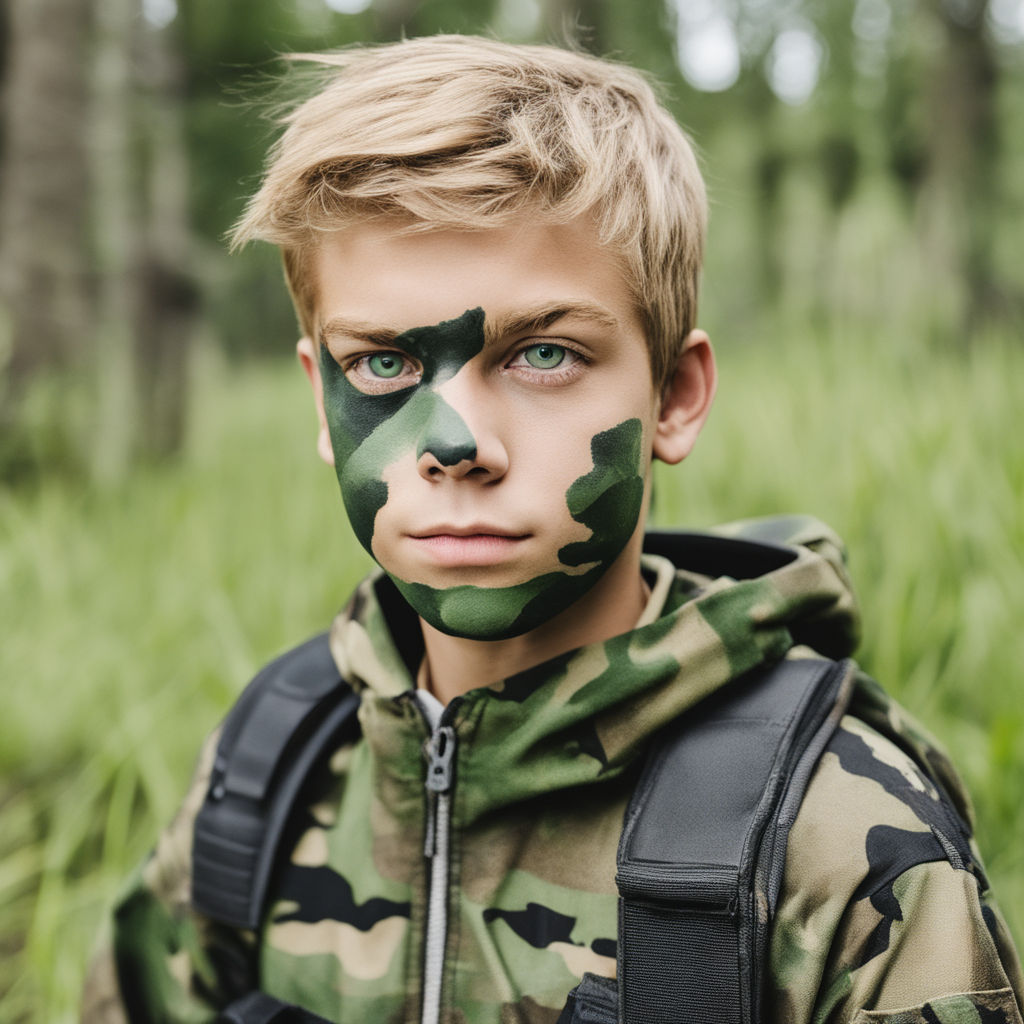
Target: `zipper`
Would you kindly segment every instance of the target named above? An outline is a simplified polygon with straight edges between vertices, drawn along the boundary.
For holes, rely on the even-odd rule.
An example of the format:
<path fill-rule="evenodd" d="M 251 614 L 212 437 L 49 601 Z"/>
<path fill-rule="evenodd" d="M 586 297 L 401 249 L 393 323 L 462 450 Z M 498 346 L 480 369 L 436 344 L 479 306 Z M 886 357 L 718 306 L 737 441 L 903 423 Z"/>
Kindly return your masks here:
<path fill-rule="evenodd" d="M 430 861 L 430 880 L 425 927 L 425 944 L 421 1024 L 438 1024 L 440 1016 L 441 990 L 447 934 L 447 909 L 450 869 L 450 816 L 456 742 L 456 734 L 452 726 L 438 724 L 433 731 L 427 747 L 427 773 L 425 783 L 428 795 L 428 810 L 425 834 L 424 856 Z M 450 719 L 453 708 L 450 704 L 441 720 Z"/>

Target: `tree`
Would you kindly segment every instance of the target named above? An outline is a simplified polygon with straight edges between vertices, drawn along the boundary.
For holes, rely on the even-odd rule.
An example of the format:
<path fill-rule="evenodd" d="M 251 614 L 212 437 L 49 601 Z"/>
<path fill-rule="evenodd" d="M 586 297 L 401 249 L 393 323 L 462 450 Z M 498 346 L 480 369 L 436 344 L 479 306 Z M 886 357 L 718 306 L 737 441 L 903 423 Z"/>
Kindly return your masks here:
<path fill-rule="evenodd" d="M 925 170 L 920 197 L 925 246 L 942 287 L 951 287 L 962 294 L 962 313 L 953 327 L 968 339 L 976 325 L 995 311 L 999 298 L 993 263 L 994 232 L 999 198 L 996 187 L 1000 128 L 996 108 L 997 66 L 986 27 L 989 0 L 924 0 L 928 14 L 940 29 L 942 41 L 928 74 L 927 89 L 928 128 L 925 138 Z"/>
<path fill-rule="evenodd" d="M 185 137 L 184 72 L 176 35 L 168 28 L 158 32 L 144 27 L 135 48 L 140 55 L 141 102 L 136 133 L 144 145 L 141 230 L 142 265 L 139 280 L 139 319 L 135 326 L 134 379 L 141 410 L 142 433 L 135 447 L 137 453 L 147 457 L 164 457 L 177 451 L 184 437 L 189 355 L 200 298 L 199 284 L 191 270 L 193 243 L 189 220 L 190 161 Z"/>
<path fill-rule="evenodd" d="M 91 0 L 11 0 L 8 13 L 3 109 L 4 136 L 0 172 L 0 479 L 25 471 L 30 431 L 23 419 L 29 394 L 45 371 L 65 370 L 82 360 L 82 340 L 89 337 L 92 321 L 87 250 L 89 174 L 86 138 Z"/>

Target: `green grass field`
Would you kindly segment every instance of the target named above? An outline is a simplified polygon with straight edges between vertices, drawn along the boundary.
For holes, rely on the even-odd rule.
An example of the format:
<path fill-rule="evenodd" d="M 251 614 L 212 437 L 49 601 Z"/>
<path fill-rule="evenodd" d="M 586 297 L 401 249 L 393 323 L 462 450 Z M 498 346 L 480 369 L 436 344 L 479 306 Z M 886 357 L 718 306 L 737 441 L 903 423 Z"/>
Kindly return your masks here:
<path fill-rule="evenodd" d="M 198 743 L 256 668 L 273 653 L 324 627 L 369 563 L 350 537 L 331 472 L 315 458 L 313 416 L 297 369 L 263 365 L 231 376 L 211 358 L 198 375 L 189 446 L 179 464 L 138 473 L 124 487 L 99 493 L 54 480 L 26 493 L 0 491 L 0 672 L 5 694 L 0 726 L 0 1021 L 73 1021 L 84 966 L 120 879 L 145 852 L 182 793 Z M 1020 558 L 1024 548 L 1024 348 L 1007 338 L 980 339 L 971 352 L 939 352 L 867 331 L 818 339 L 805 334 L 720 350 L 722 389 L 706 433 L 690 461 L 657 474 L 655 522 L 697 527 L 728 519 L 787 511 L 808 511 L 830 522 L 846 537 L 865 615 L 862 661 L 950 747 L 976 799 L 979 838 L 1004 911 L 1019 943 L 1024 942 L 1024 682 L 1024 577 Z"/>

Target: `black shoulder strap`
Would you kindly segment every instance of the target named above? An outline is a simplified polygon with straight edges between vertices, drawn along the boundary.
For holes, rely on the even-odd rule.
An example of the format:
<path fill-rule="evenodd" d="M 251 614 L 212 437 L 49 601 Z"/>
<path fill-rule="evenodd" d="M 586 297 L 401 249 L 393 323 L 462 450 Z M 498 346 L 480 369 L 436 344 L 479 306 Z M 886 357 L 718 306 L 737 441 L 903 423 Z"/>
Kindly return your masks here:
<path fill-rule="evenodd" d="M 850 663 L 818 659 L 788 659 L 737 680 L 681 720 L 650 757 L 627 811 L 619 848 L 617 882 L 620 893 L 618 960 L 620 1020 L 628 1024 L 662 1024 L 703 1020 L 723 1024 L 756 1024 L 760 1019 L 760 994 L 770 920 L 779 894 L 787 838 L 809 778 L 848 701 L 853 675 Z"/>
<path fill-rule="evenodd" d="M 358 735 L 357 711 L 359 700 L 336 669 L 325 632 L 284 654 L 258 672 L 228 714 L 220 738 L 208 791 L 195 823 L 192 853 L 192 904 L 200 913 L 232 926 L 255 929 L 259 926 L 269 879 L 289 815 L 301 787 L 313 767 L 328 750 Z"/>

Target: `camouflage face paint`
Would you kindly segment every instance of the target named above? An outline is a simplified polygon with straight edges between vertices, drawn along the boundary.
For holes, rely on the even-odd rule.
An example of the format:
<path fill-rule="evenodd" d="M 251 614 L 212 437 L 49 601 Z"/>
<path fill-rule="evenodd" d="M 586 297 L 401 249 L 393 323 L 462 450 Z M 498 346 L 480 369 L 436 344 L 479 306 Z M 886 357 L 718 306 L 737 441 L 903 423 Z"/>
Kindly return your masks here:
<path fill-rule="evenodd" d="M 424 372 L 416 385 L 385 394 L 366 394 L 355 387 L 324 345 L 319 348 L 325 407 L 337 474 L 345 506 L 357 538 L 371 555 L 374 519 L 387 500 L 387 486 L 381 478 L 384 467 L 414 446 L 418 456 L 429 448 L 443 465 L 453 465 L 465 458 L 475 458 L 476 444 L 466 424 L 436 391 L 484 347 L 484 311 L 478 308 L 437 326 L 411 329 L 396 338 L 396 346 L 418 360 Z"/>
<path fill-rule="evenodd" d="M 388 500 L 388 487 L 382 478 L 385 467 L 413 449 L 418 459 L 427 450 L 444 466 L 476 457 L 476 441 L 465 422 L 437 391 L 484 347 L 484 311 L 479 308 L 432 327 L 415 328 L 397 337 L 395 345 L 418 361 L 423 371 L 418 381 L 398 391 L 368 395 L 355 387 L 324 345 L 320 351 L 325 410 L 343 499 L 356 536 L 371 555 L 375 517 Z M 490 588 L 467 585 L 442 588 L 399 579 L 383 567 L 418 614 L 441 632 L 468 638 L 494 640 L 529 632 L 580 598 L 599 579 L 625 547 L 639 519 L 644 494 L 644 468 L 641 421 L 633 417 L 591 438 L 592 469 L 572 482 L 565 495 L 568 515 L 591 530 L 590 538 L 560 547 L 552 570 L 513 586 Z"/>
<path fill-rule="evenodd" d="M 599 579 L 624 548 L 634 530 L 641 511 L 644 487 L 642 471 L 642 426 L 639 419 L 631 419 L 592 437 L 591 446 L 594 468 L 575 480 L 567 491 L 566 501 L 571 518 L 591 528 L 591 538 L 564 546 L 558 552 L 558 561 L 569 569 L 590 564 L 585 572 L 574 574 L 556 570 L 512 587 L 486 588 L 468 585 L 435 590 L 423 584 L 395 581 L 401 592 L 426 620 L 445 633 L 478 639 L 501 639 L 529 632 L 579 599 Z"/>

